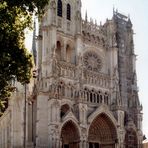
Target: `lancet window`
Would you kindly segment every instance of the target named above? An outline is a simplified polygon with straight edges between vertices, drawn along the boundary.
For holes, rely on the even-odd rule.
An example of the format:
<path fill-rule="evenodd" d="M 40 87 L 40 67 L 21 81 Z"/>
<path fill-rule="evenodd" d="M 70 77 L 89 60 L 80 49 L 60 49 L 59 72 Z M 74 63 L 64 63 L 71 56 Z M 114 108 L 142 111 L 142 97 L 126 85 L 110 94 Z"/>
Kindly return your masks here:
<path fill-rule="evenodd" d="M 70 20 L 71 20 L 71 8 L 70 4 L 67 4 L 67 19 Z"/>
<path fill-rule="evenodd" d="M 62 2 L 63 1 L 59 0 L 58 1 L 57 14 L 58 16 L 62 17 Z"/>

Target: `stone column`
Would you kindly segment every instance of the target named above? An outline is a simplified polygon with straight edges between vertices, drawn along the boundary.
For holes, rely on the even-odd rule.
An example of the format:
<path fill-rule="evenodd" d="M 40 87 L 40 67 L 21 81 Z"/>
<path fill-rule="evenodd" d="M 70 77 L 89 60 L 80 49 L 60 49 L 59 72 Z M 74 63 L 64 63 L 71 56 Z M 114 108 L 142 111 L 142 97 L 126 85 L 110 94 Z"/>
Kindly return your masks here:
<path fill-rule="evenodd" d="M 83 140 L 80 141 L 80 148 L 88 148 L 88 145 L 87 141 L 83 139 Z"/>
<path fill-rule="evenodd" d="M 84 127 L 84 123 L 82 128 L 81 126 L 81 130 L 80 141 L 80 148 L 87 148 L 88 147 L 87 140 L 87 130 L 85 125 Z"/>
<path fill-rule="evenodd" d="M 38 107 L 37 114 L 36 130 L 37 137 L 36 140 L 36 145 L 37 147 L 41 147 L 45 146 L 45 148 L 48 144 L 48 95 L 47 97 L 44 93 L 40 93 L 37 98 L 37 109 Z"/>
<path fill-rule="evenodd" d="M 116 144 L 116 148 L 120 147 L 118 148 L 124 148 L 124 144 L 125 136 L 125 132 L 123 128 L 122 129 L 120 128 L 118 132 L 119 132 L 118 136 L 119 134 L 118 139 L 118 143 Z"/>

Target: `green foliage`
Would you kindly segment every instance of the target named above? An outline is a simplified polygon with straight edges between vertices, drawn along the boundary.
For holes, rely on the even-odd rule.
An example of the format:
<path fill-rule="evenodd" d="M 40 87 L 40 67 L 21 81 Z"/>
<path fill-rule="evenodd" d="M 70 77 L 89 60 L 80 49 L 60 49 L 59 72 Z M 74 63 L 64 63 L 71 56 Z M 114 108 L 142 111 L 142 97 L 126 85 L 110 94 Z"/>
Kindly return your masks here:
<path fill-rule="evenodd" d="M 32 56 L 27 50 L 25 47 L 24 42 L 25 38 L 24 29 L 29 28 L 31 28 L 32 24 L 32 19 L 34 11 L 37 14 L 42 14 L 44 11 L 44 6 L 48 4 L 48 0 L 21 0 L 23 1 L 15 0 L 1 0 L 0 3 L 0 110 L 4 110 L 2 109 L 6 107 L 4 105 L 7 99 L 11 96 L 11 92 L 14 90 L 11 86 L 9 82 L 15 77 L 18 81 L 22 83 L 22 84 L 29 83 L 31 76 L 31 72 L 33 65 L 32 60 Z"/>

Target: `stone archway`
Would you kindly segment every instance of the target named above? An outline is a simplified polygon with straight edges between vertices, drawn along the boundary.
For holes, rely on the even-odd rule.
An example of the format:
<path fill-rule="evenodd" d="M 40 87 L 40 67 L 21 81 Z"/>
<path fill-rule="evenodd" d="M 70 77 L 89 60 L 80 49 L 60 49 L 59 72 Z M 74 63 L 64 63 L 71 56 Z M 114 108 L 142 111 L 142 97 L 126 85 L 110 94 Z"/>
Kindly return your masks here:
<path fill-rule="evenodd" d="M 125 140 L 125 147 L 128 148 L 138 148 L 138 141 L 136 132 L 131 128 L 126 131 Z"/>
<path fill-rule="evenodd" d="M 89 148 L 115 148 L 115 144 L 117 143 L 117 134 L 115 126 L 111 120 L 106 114 L 102 113 L 103 114 L 98 115 L 93 121 L 90 126 L 88 136 Z"/>
<path fill-rule="evenodd" d="M 70 120 L 71 121 L 66 122 L 63 126 L 61 132 L 61 138 L 62 144 L 62 148 L 79 148 L 79 144 L 80 140 L 79 131 L 77 127 L 74 122 Z"/>

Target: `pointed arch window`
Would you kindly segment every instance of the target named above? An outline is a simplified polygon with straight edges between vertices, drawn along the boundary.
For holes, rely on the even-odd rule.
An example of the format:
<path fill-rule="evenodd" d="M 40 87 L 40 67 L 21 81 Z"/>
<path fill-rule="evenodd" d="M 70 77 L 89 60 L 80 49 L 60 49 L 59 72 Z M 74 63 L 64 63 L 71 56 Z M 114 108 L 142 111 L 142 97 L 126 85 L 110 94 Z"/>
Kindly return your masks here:
<path fill-rule="evenodd" d="M 71 8 L 70 4 L 67 4 L 67 19 L 70 20 L 71 20 Z"/>
<path fill-rule="evenodd" d="M 62 17 L 62 2 L 63 1 L 59 0 L 58 1 L 57 14 L 58 16 Z"/>
<path fill-rule="evenodd" d="M 56 56 L 58 60 L 61 60 L 61 45 L 60 41 L 57 41 Z"/>

